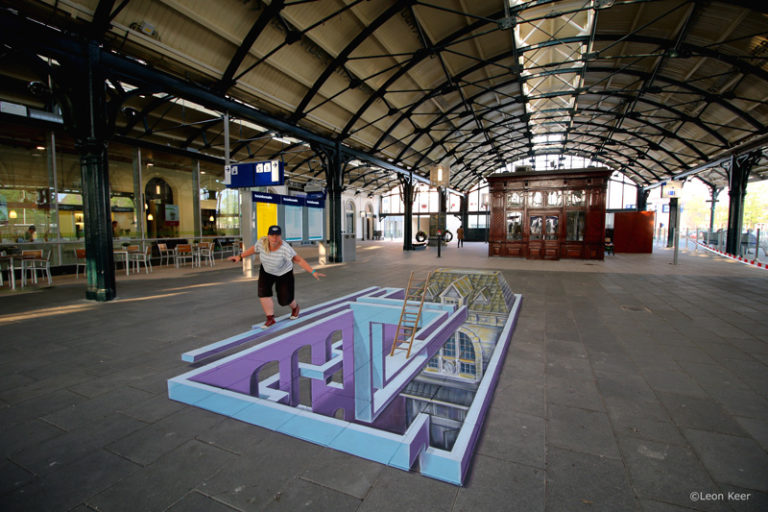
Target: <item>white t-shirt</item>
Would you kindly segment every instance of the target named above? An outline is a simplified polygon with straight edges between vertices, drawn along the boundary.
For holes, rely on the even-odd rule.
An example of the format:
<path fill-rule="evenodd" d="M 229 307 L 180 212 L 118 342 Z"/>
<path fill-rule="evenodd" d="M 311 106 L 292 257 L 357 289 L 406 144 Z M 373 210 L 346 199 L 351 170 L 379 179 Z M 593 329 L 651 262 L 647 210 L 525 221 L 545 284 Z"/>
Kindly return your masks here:
<path fill-rule="evenodd" d="M 265 272 L 276 276 L 280 276 L 290 272 L 293 268 L 293 263 L 292 259 L 297 253 L 287 242 L 283 241 L 280 247 L 275 251 L 268 252 L 264 251 L 263 246 L 264 238 L 258 240 L 254 246 L 255 251 L 259 256 L 261 264 Z"/>

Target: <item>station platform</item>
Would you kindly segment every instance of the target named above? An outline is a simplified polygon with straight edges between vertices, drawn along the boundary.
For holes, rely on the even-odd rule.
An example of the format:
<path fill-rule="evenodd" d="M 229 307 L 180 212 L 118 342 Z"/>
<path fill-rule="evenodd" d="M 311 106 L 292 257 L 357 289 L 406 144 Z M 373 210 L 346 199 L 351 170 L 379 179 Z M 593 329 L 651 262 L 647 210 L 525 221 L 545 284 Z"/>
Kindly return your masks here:
<path fill-rule="evenodd" d="M 411 271 L 442 267 L 501 270 L 512 291 L 523 295 L 522 307 L 465 485 L 456 486 L 326 448 L 168 399 L 167 380 L 196 366 L 181 359 L 181 354 L 244 331 L 263 320 L 254 279 L 242 277 L 239 265 L 217 260 L 214 268 L 155 267 L 153 273 L 117 277 L 117 299 L 107 303 L 86 302 L 84 279 L 55 275 L 53 287 L 0 292 L 0 510 L 205 511 L 259 510 L 366 511 L 623 511 L 768 510 L 768 271 L 693 249 L 680 251 L 679 265 L 672 265 L 672 250 L 655 246 L 653 255 L 617 254 L 602 261 L 576 260 L 544 261 L 488 257 L 486 243 L 472 242 L 444 247 L 438 260 L 436 248 L 404 253 L 400 241 L 358 241 L 355 262 L 317 266 L 327 277 L 318 282 L 300 269 L 296 275 L 297 299 L 305 308 L 370 286 L 405 287 Z"/>

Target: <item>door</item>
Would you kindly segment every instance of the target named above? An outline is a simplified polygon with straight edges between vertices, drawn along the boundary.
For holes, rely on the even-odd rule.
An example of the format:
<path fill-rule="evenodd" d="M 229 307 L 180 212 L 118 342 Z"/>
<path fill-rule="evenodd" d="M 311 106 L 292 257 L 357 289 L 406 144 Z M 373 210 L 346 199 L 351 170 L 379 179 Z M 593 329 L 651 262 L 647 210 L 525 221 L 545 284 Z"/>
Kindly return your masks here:
<path fill-rule="evenodd" d="M 555 260 L 559 259 L 560 245 L 560 212 L 529 212 L 526 224 L 529 236 L 528 249 L 528 259 L 542 259 Z"/>

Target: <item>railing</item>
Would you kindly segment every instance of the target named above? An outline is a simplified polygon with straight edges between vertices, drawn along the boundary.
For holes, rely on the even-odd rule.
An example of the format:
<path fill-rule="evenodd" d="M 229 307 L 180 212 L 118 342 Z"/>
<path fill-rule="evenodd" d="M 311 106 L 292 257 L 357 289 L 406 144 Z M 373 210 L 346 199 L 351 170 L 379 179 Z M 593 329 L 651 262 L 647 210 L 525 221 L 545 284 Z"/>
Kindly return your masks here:
<path fill-rule="evenodd" d="M 748 233 L 742 234 L 739 246 L 739 253 L 732 256 L 741 257 L 750 261 L 754 260 L 755 262 L 768 263 L 768 235 L 764 233 L 759 229 L 752 233 Z M 726 250 L 726 244 L 727 238 L 724 230 L 719 230 L 711 233 L 706 229 L 697 229 L 695 232 L 687 231 L 685 235 L 686 245 L 687 248 L 696 248 L 697 242 L 705 245 L 710 248 L 723 252 Z"/>
<path fill-rule="evenodd" d="M 5 239 L 0 242 L 0 252 L 4 251 L 8 254 L 21 254 L 22 250 L 34 249 L 47 251 L 51 249 L 51 267 L 75 265 L 76 261 L 75 249 L 84 248 L 86 242 L 82 239 L 76 240 L 42 241 L 28 242 L 15 242 Z M 241 242 L 241 238 L 234 236 L 202 236 L 201 237 L 147 238 L 143 239 L 137 238 L 116 238 L 112 240 L 114 249 L 121 249 L 129 245 L 139 245 L 142 251 L 148 246 L 153 246 L 152 258 L 159 258 L 159 254 L 155 248 L 157 243 L 169 243 L 169 249 L 179 243 L 193 243 L 201 241 L 207 241 L 214 242 L 214 251 L 224 257 L 224 252 L 228 251 L 228 244 Z"/>

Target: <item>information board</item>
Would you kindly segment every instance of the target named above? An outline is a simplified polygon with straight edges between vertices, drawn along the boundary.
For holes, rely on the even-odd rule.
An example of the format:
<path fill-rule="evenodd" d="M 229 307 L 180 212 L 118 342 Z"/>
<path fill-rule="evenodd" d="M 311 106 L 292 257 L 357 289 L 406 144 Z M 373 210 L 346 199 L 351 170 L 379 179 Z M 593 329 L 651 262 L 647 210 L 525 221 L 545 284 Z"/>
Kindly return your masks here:
<path fill-rule="evenodd" d="M 290 206 L 286 205 L 284 209 L 285 215 L 285 220 L 284 239 L 290 241 L 302 240 L 303 236 L 303 208 L 300 206 Z"/>
<path fill-rule="evenodd" d="M 308 240 L 322 240 L 323 238 L 324 210 L 320 208 L 313 208 L 307 208 L 308 216 Z"/>
<path fill-rule="evenodd" d="M 229 188 L 242 188 L 283 185 L 285 181 L 284 172 L 284 165 L 282 161 L 271 161 L 242 163 L 225 166 L 225 186 Z"/>

